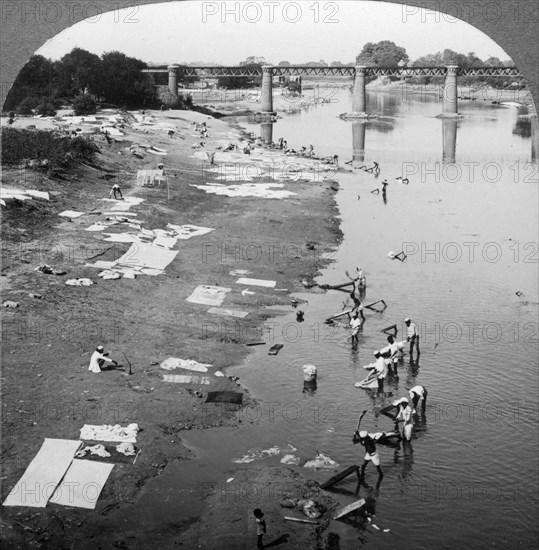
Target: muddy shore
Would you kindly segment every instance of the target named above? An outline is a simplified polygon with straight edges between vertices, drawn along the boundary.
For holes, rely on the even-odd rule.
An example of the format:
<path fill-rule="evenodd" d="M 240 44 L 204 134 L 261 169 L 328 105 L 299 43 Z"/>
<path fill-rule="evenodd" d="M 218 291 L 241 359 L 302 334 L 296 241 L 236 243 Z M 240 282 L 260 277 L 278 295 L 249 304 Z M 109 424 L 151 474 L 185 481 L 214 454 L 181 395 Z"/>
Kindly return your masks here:
<path fill-rule="evenodd" d="M 191 186 L 208 182 L 203 160 L 193 157 L 192 145 L 200 140 L 191 122 L 207 122 L 209 133 L 204 150 L 212 151 L 224 140 L 241 142 L 247 138 L 237 125 L 189 111 L 148 112 L 157 121 L 176 126 L 173 138 L 162 131 L 134 129 L 126 124 L 123 141 L 110 144 L 96 136 L 100 150 L 93 166 L 81 166 L 52 180 L 43 173 L 13 169 L 3 170 L 2 187 L 48 190 L 51 200 L 8 201 L 2 208 L 2 299 L 18 302 L 20 307 L 4 310 L 2 337 L 2 386 L 1 495 L 3 501 L 40 448 L 44 438 L 77 439 L 83 424 L 140 424 L 136 457 L 98 459 L 116 463 L 94 511 L 48 504 L 46 508 L 3 508 L 0 537 L 10 548 L 148 548 L 181 545 L 185 548 L 243 548 L 252 544 L 252 534 L 238 530 L 224 547 L 208 537 L 208 528 L 218 535 L 213 518 L 219 516 L 221 526 L 252 509 L 252 502 L 238 503 L 236 510 L 215 498 L 191 527 L 165 522 L 155 527 L 161 538 L 142 530 L 125 538 L 113 515 L 137 502 L 146 480 L 161 474 L 172 461 L 197 459 L 182 442 L 182 431 L 239 425 L 242 421 L 234 407 L 203 404 L 207 391 L 233 390 L 243 392 L 243 407 L 255 406 L 257 400 L 236 382 L 213 374 L 240 363 L 263 332 L 263 324 L 271 315 L 263 306 L 290 304 L 289 293 L 302 290 L 328 261 L 325 256 L 340 242 L 339 220 L 334 198 L 338 185 L 330 181 L 287 181 L 283 188 L 298 194 L 283 200 L 218 196 Z M 179 253 L 163 275 L 114 280 L 99 279 L 97 270 L 84 264 L 98 260 L 115 260 L 129 248 L 129 244 L 104 242 L 102 234 L 84 231 L 88 226 L 106 217 L 103 201 L 116 180 L 126 195 L 144 198 L 137 217 L 146 229 L 166 228 L 167 223 L 197 225 L 215 229 L 211 233 L 178 242 Z M 172 356 L 211 364 L 209 385 L 164 383 L 159 362 Z M 240 320 L 208 314 L 208 307 L 185 300 L 200 283 L 232 288 L 223 307 L 248 311 L 248 316 Z M 246 482 L 261 479 L 294 483 L 296 497 L 318 495 L 318 490 L 288 468 L 242 468 L 241 475 Z M 153 169 L 163 161 L 168 172 L 168 186 L 149 188 L 135 186 L 137 169 Z M 120 366 L 97 375 L 88 371 L 89 357 L 97 345 L 103 345 Z M 249 277 L 276 280 L 276 288 L 250 287 L 254 294 L 243 294 L 230 270 L 250 270 Z M 324 523 L 308 540 L 296 535 L 286 548 L 324 548 Z M 128 145 L 143 141 L 168 151 L 167 156 L 132 156 Z M 86 276 L 97 283 L 89 287 L 67 287 L 64 280 Z M 62 276 L 48 275 L 34 270 L 44 263 L 67 273 Z M 86 214 L 73 220 L 57 217 L 62 210 L 80 210 Z M 285 514 L 274 498 L 258 505 Z M 254 147 L 252 159 L 264 148 Z M 299 529 L 292 525 L 287 531 L 293 535 Z"/>

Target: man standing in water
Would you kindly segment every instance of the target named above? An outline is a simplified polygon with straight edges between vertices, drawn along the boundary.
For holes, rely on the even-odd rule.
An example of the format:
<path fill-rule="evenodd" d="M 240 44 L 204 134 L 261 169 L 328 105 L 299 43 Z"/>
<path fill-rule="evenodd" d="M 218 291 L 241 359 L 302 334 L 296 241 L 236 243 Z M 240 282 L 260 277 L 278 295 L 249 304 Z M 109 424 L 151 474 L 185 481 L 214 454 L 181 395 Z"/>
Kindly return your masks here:
<path fill-rule="evenodd" d="M 380 464 L 380 459 L 376 449 L 376 445 L 374 439 L 365 430 L 361 431 L 356 430 L 353 439 L 354 443 L 360 443 L 365 448 L 366 452 L 363 464 L 361 468 L 360 479 L 364 479 L 364 474 L 367 464 L 371 461 L 376 466 L 379 476 L 383 478 L 383 473 Z"/>
<path fill-rule="evenodd" d="M 406 398 L 402 398 L 401 403 L 400 401 L 399 411 L 396 418 L 397 425 L 399 421 L 403 421 L 403 437 L 407 442 L 411 441 L 413 428 L 414 424 L 413 416 L 413 412 L 411 406 Z"/>
<path fill-rule="evenodd" d="M 403 352 L 399 352 L 399 348 L 393 336 L 389 335 L 387 338 L 389 345 L 390 355 L 386 362 L 389 370 L 393 367 L 393 374 L 396 374 L 399 357 Z"/>
<path fill-rule="evenodd" d="M 364 319 L 362 311 L 361 312 L 361 320 L 359 317 L 359 311 L 356 309 L 352 315 L 349 314 L 350 320 L 349 324 L 352 330 L 352 337 L 351 335 L 352 346 L 354 349 L 357 348 L 358 342 L 358 334 Z"/>
<path fill-rule="evenodd" d="M 413 412 L 415 413 L 419 402 L 422 398 L 422 411 L 424 414 L 426 407 L 426 402 L 428 393 L 426 387 L 418 385 L 413 387 L 413 388 L 409 390 L 409 395 L 412 400 L 413 408 Z"/>
<path fill-rule="evenodd" d="M 383 393 L 384 387 L 384 380 L 387 374 L 387 367 L 385 358 L 381 355 L 380 351 L 375 351 L 374 354 L 376 360 L 374 369 L 375 371 L 378 383 L 378 391 Z"/>
<path fill-rule="evenodd" d="M 419 344 L 419 333 L 415 324 L 411 322 L 411 318 L 406 318 L 404 322 L 405 322 L 407 329 L 407 340 L 410 344 L 410 351 L 409 349 L 410 357 L 410 361 L 413 362 L 413 350 L 415 345 L 417 352 L 417 360 L 419 360 L 420 353 Z"/>

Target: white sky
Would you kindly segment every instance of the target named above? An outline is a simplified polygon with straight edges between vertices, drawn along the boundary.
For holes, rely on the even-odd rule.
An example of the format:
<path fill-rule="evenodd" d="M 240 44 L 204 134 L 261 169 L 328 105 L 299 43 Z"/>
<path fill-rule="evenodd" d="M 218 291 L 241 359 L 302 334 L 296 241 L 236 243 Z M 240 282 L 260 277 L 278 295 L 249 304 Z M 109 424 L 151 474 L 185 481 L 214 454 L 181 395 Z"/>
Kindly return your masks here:
<path fill-rule="evenodd" d="M 259 56 L 274 64 L 282 60 L 298 63 L 323 60 L 329 63 L 333 61 L 353 62 L 365 43 L 390 40 L 405 48 L 411 59 L 448 48 L 464 54 L 472 51 L 483 60 L 493 55 L 503 60 L 510 58 L 499 46 L 486 35 L 468 24 L 438 12 L 427 12 L 411 6 L 374 2 L 267 1 L 241 2 L 186 1 L 135 7 L 96 15 L 65 30 L 49 41 L 35 53 L 57 60 L 77 46 L 99 55 L 108 51 L 117 50 L 147 62 L 177 63 L 199 61 L 214 62 L 226 65 L 236 65 L 250 55 Z M 88 11 L 88 16 L 96 12 Z"/>

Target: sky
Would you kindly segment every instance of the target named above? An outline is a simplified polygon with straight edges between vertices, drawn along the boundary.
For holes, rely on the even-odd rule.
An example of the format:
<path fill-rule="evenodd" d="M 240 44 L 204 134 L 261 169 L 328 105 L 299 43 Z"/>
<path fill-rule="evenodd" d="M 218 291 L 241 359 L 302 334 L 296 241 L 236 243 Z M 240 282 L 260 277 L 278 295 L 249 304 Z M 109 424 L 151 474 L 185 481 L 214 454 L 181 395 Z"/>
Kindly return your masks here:
<path fill-rule="evenodd" d="M 96 54 L 116 50 L 149 63 L 215 62 L 224 65 L 236 65 L 248 56 L 260 56 L 273 65 L 284 59 L 294 64 L 323 60 L 328 63 L 339 61 L 346 63 L 353 62 L 365 43 L 390 40 L 405 48 L 411 60 L 428 53 L 435 53 L 449 47 L 459 53 L 475 52 L 482 60 L 494 55 L 502 60 L 510 59 L 506 52 L 486 35 L 472 26 L 447 15 L 436 12 L 429 12 L 416 7 L 381 2 L 273 1 L 214 2 L 193 0 L 133 7 L 96 15 L 65 30 L 47 42 L 35 53 L 57 60 L 77 46 Z"/>

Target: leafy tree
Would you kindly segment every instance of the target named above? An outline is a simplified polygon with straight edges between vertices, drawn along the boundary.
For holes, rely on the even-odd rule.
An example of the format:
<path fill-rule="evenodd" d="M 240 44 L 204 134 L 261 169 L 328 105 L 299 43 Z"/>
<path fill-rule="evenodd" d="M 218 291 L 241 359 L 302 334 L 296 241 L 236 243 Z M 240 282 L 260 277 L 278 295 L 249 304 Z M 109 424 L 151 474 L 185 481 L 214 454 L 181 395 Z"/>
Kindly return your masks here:
<path fill-rule="evenodd" d="M 257 84 L 255 82 L 255 77 L 247 77 L 227 76 L 219 77 L 217 85 L 219 88 L 234 89 L 254 88 Z"/>
<path fill-rule="evenodd" d="M 20 102 L 24 99 L 31 96 L 35 97 L 48 96 L 53 100 L 57 94 L 54 83 L 56 75 L 54 63 L 40 55 L 33 55 L 20 71 L 11 88 L 7 96 L 4 106 L 4 110 L 11 110 L 16 109 Z"/>
<path fill-rule="evenodd" d="M 261 85 L 261 76 L 243 76 L 239 77 L 235 76 L 218 77 L 218 87 L 229 89 L 237 89 L 252 88 Z M 240 65 L 244 68 L 258 69 L 262 73 L 262 65 L 256 63 L 251 64 L 246 64 Z"/>
<path fill-rule="evenodd" d="M 102 54 L 102 77 L 97 86 L 97 92 L 105 101 L 128 107 L 132 106 L 136 107 L 143 106 L 152 101 L 154 97 L 153 80 L 149 74 L 141 72 L 147 67 L 145 63 L 135 58 L 129 57 L 117 51 Z"/>
<path fill-rule="evenodd" d="M 497 57 L 489 57 L 489 58 L 485 60 L 484 65 L 489 67 L 498 66 L 503 66 L 503 64 L 499 58 Z"/>
<path fill-rule="evenodd" d="M 303 64 L 303 66 L 310 67 L 326 67 L 328 66 L 326 62 L 323 60 L 319 60 L 321 61 L 311 61 Z"/>
<path fill-rule="evenodd" d="M 412 65 L 416 67 L 439 66 L 446 66 L 451 64 L 455 64 L 462 68 L 479 67 L 488 67 L 511 66 L 506 62 L 502 62 L 498 57 L 490 57 L 484 61 L 471 52 L 466 55 L 456 52 L 450 49 L 445 49 L 444 51 L 426 55 L 415 60 Z M 471 76 L 459 78 L 459 85 L 464 86 L 474 86 L 484 84 L 497 88 L 503 88 L 509 86 L 514 82 L 514 78 L 510 77 L 478 77 Z M 408 82 L 424 84 L 434 83 L 443 84 L 443 77 L 425 77 L 410 78 Z"/>
<path fill-rule="evenodd" d="M 85 93 L 86 94 L 81 94 L 75 97 L 73 101 L 73 106 L 74 112 L 76 116 L 95 114 L 97 111 L 97 106 L 98 104 L 96 99 L 93 95 Z"/>
<path fill-rule="evenodd" d="M 58 74 L 58 87 L 61 93 L 67 97 L 72 97 L 86 91 L 93 92 L 99 88 L 99 84 L 102 77 L 102 64 L 101 60 L 98 56 L 80 48 L 74 48 L 71 52 L 63 56 L 58 64 L 57 72 Z"/>
<path fill-rule="evenodd" d="M 18 105 L 16 110 L 18 114 L 25 115 L 33 115 L 34 111 L 37 106 L 39 102 L 39 98 L 33 97 L 27 97 L 21 101 Z"/>
<path fill-rule="evenodd" d="M 285 60 L 281 61 L 278 64 L 279 67 L 287 67 L 291 66 L 290 62 Z"/>
<path fill-rule="evenodd" d="M 245 61 L 239 63 L 240 66 L 245 66 L 260 65 L 258 66 L 266 65 L 267 63 L 264 57 L 252 56 L 248 56 Z"/>
<path fill-rule="evenodd" d="M 345 65 L 342 62 L 338 61 L 333 61 L 330 63 L 330 67 L 342 67 Z"/>
<path fill-rule="evenodd" d="M 443 57 L 441 52 L 434 54 L 428 54 L 424 56 L 417 58 L 412 64 L 412 66 L 419 67 L 435 67 L 443 65 Z"/>
<path fill-rule="evenodd" d="M 35 109 L 36 113 L 37 114 L 45 116 L 56 116 L 56 111 L 55 104 L 46 98 L 42 98 L 38 104 Z"/>
<path fill-rule="evenodd" d="M 401 60 L 406 63 L 410 60 L 404 48 L 398 46 L 392 41 L 385 40 L 377 43 L 370 42 L 365 44 L 361 52 L 356 58 L 356 63 L 371 66 L 397 66 Z"/>

